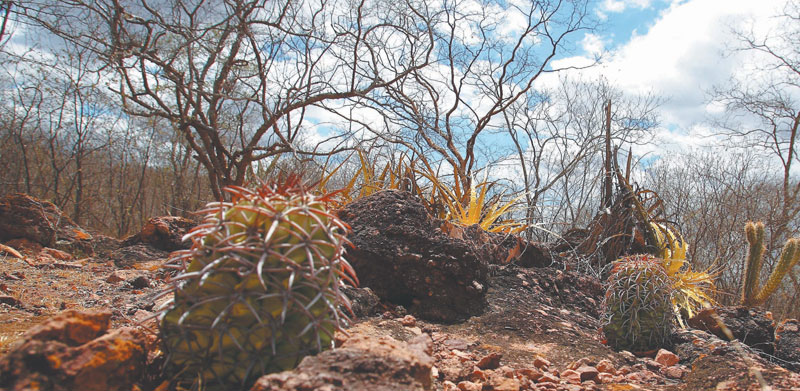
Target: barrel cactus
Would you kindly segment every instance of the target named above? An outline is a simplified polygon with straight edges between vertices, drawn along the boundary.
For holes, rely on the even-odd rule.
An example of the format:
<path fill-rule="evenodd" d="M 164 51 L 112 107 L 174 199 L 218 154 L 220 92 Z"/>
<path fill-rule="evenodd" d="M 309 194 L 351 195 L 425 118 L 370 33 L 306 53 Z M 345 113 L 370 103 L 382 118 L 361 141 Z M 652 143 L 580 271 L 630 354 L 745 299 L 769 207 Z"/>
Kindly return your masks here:
<path fill-rule="evenodd" d="M 666 347 L 673 329 L 671 297 L 674 291 L 673 285 L 662 263 L 656 258 L 649 255 L 636 255 L 623 258 L 613 263 L 611 273 L 609 277 L 604 301 L 605 321 L 603 329 L 608 344 L 615 349 L 642 352 Z"/>
<path fill-rule="evenodd" d="M 315 196 L 294 176 L 278 184 L 264 185 L 254 190 L 232 187 L 226 189 L 232 196 L 232 201 L 209 204 L 201 213 L 205 214 L 205 221 L 186 235 L 192 240 L 191 249 L 175 253 L 171 263 L 180 269 L 171 289 L 175 296 L 162 312 L 160 330 L 169 370 L 181 372 L 175 379 L 188 379 L 206 390 L 246 388 L 262 374 L 291 369 L 306 355 L 313 354 L 331 346 L 334 332 L 347 317 L 341 308 L 349 308 L 349 303 L 339 288 L 344 283 L 356 284 L 355 272 L 342 257 L 346 225 L 326 209 L 328 196 Z"/>

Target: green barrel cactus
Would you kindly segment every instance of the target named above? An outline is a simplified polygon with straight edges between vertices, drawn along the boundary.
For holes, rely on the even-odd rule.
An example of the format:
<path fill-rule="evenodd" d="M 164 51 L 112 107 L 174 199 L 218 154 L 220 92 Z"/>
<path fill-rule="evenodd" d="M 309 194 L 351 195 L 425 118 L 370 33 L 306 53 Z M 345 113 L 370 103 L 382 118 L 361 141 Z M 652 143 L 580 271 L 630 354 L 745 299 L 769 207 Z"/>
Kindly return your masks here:
<path fill-rule="evenodd" d="M 669 337 L 673 330 L 672 304 L 671 300 L 674 290 L 672 282 L 660 260 L 650 255 L 636 255 L 623 258 L 613 263 L 604 300 L 604 308 L 605 320 L 603 329 L 608 345 L 617 350 L 624 350 L 639 352 L 654 350 L 668 345 Z"/>
<path fill-rule="evenodd" d="M 342 256 L 346 225 L 326 209 L 328 197 L 313 195 L 295 176 L 278 185 L 264 185 L 254 191 L 234 186 L 225 190 L 233 196 L 231 202 L 211 203 L 203 211 L 206 220 L 187 235 L 192 241 L 192 247 L 173 256 L 172 263 L 181 269 L 171 289 L 175 296 L 162 312 L 160 331 L 169 370 L 180 372 L 176 378 L 192 382 L 206 390 L 245 389 L 263 374 L 291 369 L 305 356 L 331 347 L 334 333 L 346 316 L 341 308 L 349 308 L 349 303 L 338 287 L 344 283 L 357 284 L 354 271 Z"/>

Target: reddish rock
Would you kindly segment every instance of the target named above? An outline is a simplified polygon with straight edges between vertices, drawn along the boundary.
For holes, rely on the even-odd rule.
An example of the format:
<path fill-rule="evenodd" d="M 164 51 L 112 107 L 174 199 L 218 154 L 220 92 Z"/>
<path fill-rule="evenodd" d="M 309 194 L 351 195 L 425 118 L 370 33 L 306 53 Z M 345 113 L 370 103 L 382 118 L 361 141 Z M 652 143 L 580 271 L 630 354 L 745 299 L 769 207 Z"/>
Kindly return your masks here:
<path fill-rule="evenodd" d="M 168 252 L 183 249 L 188 249 L 192 243 L 183 241 L 183 236 L 198 224 L 190 219 L 176 216 L 163 216 L 150 218 L 139 233 L 125 239 L 122 246 L 130 246 L 136 244 L 147 244 L 157 249 Z"/>
<path fill-rule="evenodd" d="M 146 343 L 143 333 L 133 328 L 122 328 L 92 339 L 91 335 L 107 330 L 109 313 L 80 314 L 70 311 L 29 331 L 23 338 L 26 342 L 10 352 L 0 360 L 0 389 L 18 391 L 35 389 L 60 391 L 75 390 L 90 391 L 113 390 L 131 390 L 135 382 L 140 380 L 145 364 L 146 353 L 143 347 Z"/>
<path fill-rule="evenodd" d="M 443 391 L 456 391 L 458 390 L 458 386 L 454 383 L 450 381 L 445 381 L 442 383 L 443 389 Z"/>
<path fill-rule="evenodd" d="M 614 381 L 614 375 L 604 372 L 600 372 L 597 376 L 595 380 L 597 383 L 602 384 L 606 384 L 613 383 Z"/>
<path fill-rule="evenodd" d="M 511 378 L 498 376 L 492 376 L 484 385 L 483 383 L 482 391 L 519 391 L 521 386 L 519 380 Z"/>
<path fill-rule="evenodd" d="M 20 306 L 22 302 L 18 299 L 12 296 L 8 295 L 0 294 L 0 304 L 5 304 L 13 307 Z"/>
<path fill-rule="evenodd" d="M 560 375 L 561 380 L 565 381 L 572 384 L 580 384 L 582 381 L 580 373 L 574 370 L 568 369 L 561 372 Z"/>
<path fill-rule="evenodd" d="M 460 391 L 480 391 L 482 390 L 482 386 L 473 382 L 467 381 L 460 381 L 457 386 Z"/>
<path fill-rule="evenodd" d="M 481 358 L 477 364 L 478 367 L 482 369 L 497 369 L 500 365 L 500 361 L 503 355 L 495 352 L 493 352 Z"/>
<path fill-rule="evenodd" d="M 138 244 L 129 246 L 122 247 L 112 252 L 110 256 L 116 266 L 120 268 L 132 268 L 135 264 L 160 260 L 166 260 L 169 256 L 169 252 L 157 249 L 148 245 L 142 244 Z"/>
<path fill-rule="evenodd" d="M 607 373 L 613 375 L 617 374 L 616 373 L 616 369 L 611 361 L 606 359 L 602 359 L 604 360 L 599 361 L 596 366 L 597 370 L 602 373 Z"/>
<path fill-rule="evenodd" d="M 4 242 L 13 239 L 26 239 L 37 243 L 41 245 L 84 255 L 93 255 L 91 243 L 92 236 L 80 227 L 51 202 L 37 199 L 25 194 L 17 193 L 7 195 L 0 200 L 0 241 Z"/>
<path fill-rule="evenodd" d="M 660 372 L 661 374 L 670 379 L 682 379 L 685 373 L 685 369 L 679 366 L 669 366 L 661 369 Z"/>
<path fill-rule="evenodd" d="M 660 349 L 656 354 L 655 361 L 666 367 L 670 367 L 676 364 L 680 361 L 678 356 L 673 353 L 669 351 L 664 349 Z"/>
<path fill-rule="evenodd" d="M 26 333 L 25 340 L 32 339 L 43 341 L 54 340 L 62 343 L 68 346 L 76 346 L 84 344 L 104 334 L 109 328 L 111 315 L 111 311 L 84 311 L 68 310 L 53 317 L 41 324 L 33 327 Z"/>
<path fill-rule="evenodd" d="M 407 315 L 400 319 L 401 324 L 406 327 L 412 327 L 416 326 L 416 318 L 412 315 Z"/>
<path fill-rule="evenodd" d="M 73 259 L 72 255 L 64 251 L 59 250 L 47 247 L 45 247 L 40 251 L 40 256 L 47 256 L 56 260 L 63 261 L 69 261 Z"/>
<path fill-rule="evenodd" d="M 485 295 L 488 289 L 488 249 L 466 237 L 459 239 L 448 236 L 441 228 L 444 223 L 431 217 L 417 198 L 408 192 L 385 190 L 348 204 L 338 214 L 352 229 L 348 237 L 354 246 L 348 248 L 346 256 L 355 270 L 362 286 L 370 287 L 383 300 L 404 306 L 419 318 L 443 322 L 454 322 L 482 312 L 486 305 Z"/>
<path fill-rule="evenodd" d="M 785 367 L 791 370 L 800 371 L 800 322 L 796 319 L 787 319 L 779 325 L 775 332 L 775 356 L 785 361 Z"/>
<path fill-rule="evenodd" d="M 573 362 L 569 365 L 568 365 L 567 369 L 570 369 L 575 370 L 582 366 L 588 365 L 589 366 L 594 366 L 595 363 L 593 362 L 588 358 L 585 357 Z"/>
<path fill-rule="evenodd" d="M 430 337 L 424 335 L 410 343 L 401 342 L 387 336 L 377 337 L 359 334 L 350 336 L 339 348 L 304 358 L 295 370 L 262 376 L 250 391 L 285 390 L 293 391 L 323 389 L 330 391 L 361 390 L 389 391 L 394 390 L 432 390 L 431 370 L 433 361 L 426 351 L 430 350 Z"/>
<path fill-rule="evenodd" d="M 18 251 L 12 247 L 6 245 L 0 244 L 0 254 L 5 256 L 9 256 L 20 259 L 24 259 L 24 256 Z"/>
<path fill-rule="evenodd" d="M 553 374 L 548 372 L 544 372 L 537 382 L 542 383 L 558 383 L 559 381 L 559 377 Z"/>
<path fill-rule="evenodd" d="M 542 372 L 539 370 L 535 368 L 522 368 L 515 371 L 518 376 L 522 376 L 527 378 L 533 381 L 535 381 L 539 380 L 542 376 Z"/>
<path fill-rule="evenodd" d="M 600 372 L 593 366 L 584 365 L 575 370 L 580 376 L 581 381 L 583 382 L 595 379 Z"/>
<path fill-rule="evenodd" d="M 551 364 L 549 361 L 541 357 L 538 356 L 534 359 L 533 366 L 539 369 L 546 370 Z"/>

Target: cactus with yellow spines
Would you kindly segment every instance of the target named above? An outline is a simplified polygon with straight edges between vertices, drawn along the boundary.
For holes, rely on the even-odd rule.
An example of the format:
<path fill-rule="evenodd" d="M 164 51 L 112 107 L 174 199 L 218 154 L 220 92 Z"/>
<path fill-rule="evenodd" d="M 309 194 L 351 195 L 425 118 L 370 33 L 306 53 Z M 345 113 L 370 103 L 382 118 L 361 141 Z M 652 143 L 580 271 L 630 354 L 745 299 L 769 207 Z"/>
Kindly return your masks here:
<path fill-rule="evenodd" d="M 305 356 L 331 347 L 334 332 L 346 317 L 341 308 L 349 308 L 349 303 L 339 288 L 343 283 L 356 284 L 355 272 L 342 256 L 347 225 L 327 210 L 328 196 L 316 196 L 296 177 L 291 177 L 279 184 L 264 185 L 254 190 L 232 187 L 226 189 L 232 196 L 232 201 L 212 203 L 204 210 L 205 221 L 187 235 L 193 242 L 191 249 L 176 253 L 172 261 L 182 270 L 173 280 L 174 299 L 162 312 L 160 330 L 169 368 L 190 382 L 201 383 L 208 390 L 246 389 L 262 374 L 291 369 Z"/>
<path fill-rule="evenodd" d="M 667 346 L 673 328 L 672 315 L 672 297 L 674 293 L 673 282 L 667 273 L 661 260 L 650 255 L 632 255 L 614 262 L 607 283 L 607 288 L 603 304 L 605 321 L 602 329 L 609 346 L 615 349 L 640 352 L 653 350 Z"/>
<path fill-rule="evenodd" d="M 778 288 L 783 278 L 800 259 L 800 238 L 789 239 L 784 246 L 777 264 L 763 287 L 758 290 L 760 271 L 765 250 L 764 242 L 765 228 L 762 222 L 754 223 L 749 221 L 745 227 L 745 235 L 749 245 L 748 255 L 745 261 L 744 274 L 742 285 L 742 291 L 741 304 L 745 306 L 756 306 L 764 303 Z"/>

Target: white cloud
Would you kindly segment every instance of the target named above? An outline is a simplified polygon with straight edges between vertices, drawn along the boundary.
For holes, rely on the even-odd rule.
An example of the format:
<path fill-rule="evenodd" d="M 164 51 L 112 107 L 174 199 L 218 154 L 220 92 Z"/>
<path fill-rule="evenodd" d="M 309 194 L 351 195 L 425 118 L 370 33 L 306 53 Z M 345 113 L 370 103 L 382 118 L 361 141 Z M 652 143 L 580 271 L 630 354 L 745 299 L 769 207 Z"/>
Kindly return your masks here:
<path fill-rule="evenodd" d="M 581 42 L 581 46 L 586 53 L 591 56 L 597 56 L 601 54 L 605 49 L 605 41 L 601 36 L 587 32 Z"/>
<path fill-rule="evenodd" d="M 643 9 L 650 7 L 652 0 L 604 0 L 600 7 L 600 11 L 606 13 L 604 12 L 618 13 L 622 12 L 629 8 L 633 7 Z"/>

